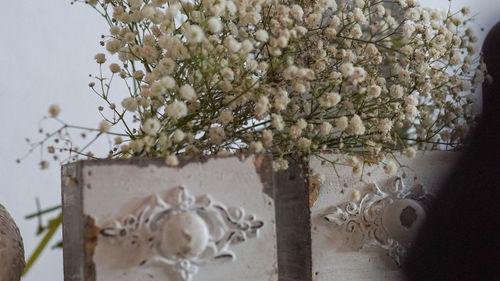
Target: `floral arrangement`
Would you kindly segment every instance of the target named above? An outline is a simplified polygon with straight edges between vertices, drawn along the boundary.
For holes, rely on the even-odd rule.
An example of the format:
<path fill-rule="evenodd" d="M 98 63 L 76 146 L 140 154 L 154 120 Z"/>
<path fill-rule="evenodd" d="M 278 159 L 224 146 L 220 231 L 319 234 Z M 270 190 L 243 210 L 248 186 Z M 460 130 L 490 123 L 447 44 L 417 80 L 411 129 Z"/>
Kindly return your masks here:
<path fill-rule="evenodd" d="M 287 169 L 288 161 L 316 155 L 335 167 L 336 160 L 326 159 L 321 154 L 325 152 L 333 152 L 351 156 L 349 163 L 355 173 L 360 173 L 365 163 L 382 163 L 388 173 L 395 170 L 394 162 L 384 160 L 397 152 L 412 158 L 418 149 L 453 149 L 459 147 L 474 120 L 473 93 L 476 86 L 482 82 L 486 69 L 479 56 L 475 55 L 477 39 L 470 27 L 469 8 L 463 8 L 457 12 L 436 10 L 420 7 L 416 0 L 320 0 L 314 1 L 280 0 L 78 0 L 89 5 L 102 15 L 109 25 L 109 33 L 102 36 L 101 44 L 119 63 L 107 63 L 107 56 L 101 52 L 94 57 L 100 71 L 89 84 L 91 91 L 103 100 L 98 109 L 104 120 L 94 129 L 68 124 L 59 118 L 60 108 L 56 105 L 50 106 L 48 118 L 60 123 L 60 127 L 49 133 L 39 130 L 45 137 L 37 142 L 29 142 L 32 153 L 36 148 L 42 151 L 41 169 L 48 168 L 45 151 L 56 161 L 63 163 L 81 158 L 99 159 L 91 150 L 92 144 L 103 135 L 114 138 L 108 153 L 100 158 L 163 157 L 168 165 L 177 165 L 179 155 L 215 155 L 245 152 L 268 153 L 274 157 L 274 170 Z M 32 264 L 60 224 L 60 216 L 49 224 L 48 232 L 28 263 Z M 79 129 L 87 144 L 78 149 L 73 143 L 70 130 Z M 114 93 L 111 89 L 116 82 L 125 85 L 125 92 Z M 59 157 L 68 152 L 69 158 Z"/>
<path fill-rule="evenodd" d="M 461 143 L 474 117 L 472 89 L 483 80 L 485 68 L 475 56 L 477 39 L 467 24 L 470 20 L 468 7 L 456 13 L 423 8 L 414 0 L 383 1 L 371 0 L 344 1 L 340 0 L 299 1 L 285 0 L 200 0 L 189 1 L 145 0 L 86 0 L 88 4 L 103 16 L 109 25 L 109 34 L 103 35 L 101 44 L 122 63 L 106 64 L 106 54 L 100 53 L 95 56 L 100 72 L 88 86 L 104 103 L 98 108 L 104 120 L 94 129 L 69 125 L 58 118 L 60 109 L 56 104 L 50 107 L 50 117 L 63 125 L 40 142 L 31 143 L 33 149 L 41 148 L 51 154 L 68 151 L 73 159 L 80 157 L 97 158 L 88 147 L 98 137 L 106 134 L 116 138 L 106 158 L 164 156 L 168 165 L 177 165 L 177 155 L 236 153 L 242 151 L 273 154 L 275 170 L 286 169 L 291 156 L 308 156 L 330 151 L 356 156 L 354 170 L 359 172 L 362 162 L 377 163 L 393 152 L 402 152 L 411 158 L 416 149 L 455 148 Z M 97 135 L 81 150 L 71 144 L 66 130 L 79 128 Z M 111 85 L 121 80 L 128 89 L 127 96 L 112 96 Z M 48 161 L 41 160 L 41 168 L 48 168 Z M 113 128 L 120 128 L 123 133 L 111 133 Z"/>

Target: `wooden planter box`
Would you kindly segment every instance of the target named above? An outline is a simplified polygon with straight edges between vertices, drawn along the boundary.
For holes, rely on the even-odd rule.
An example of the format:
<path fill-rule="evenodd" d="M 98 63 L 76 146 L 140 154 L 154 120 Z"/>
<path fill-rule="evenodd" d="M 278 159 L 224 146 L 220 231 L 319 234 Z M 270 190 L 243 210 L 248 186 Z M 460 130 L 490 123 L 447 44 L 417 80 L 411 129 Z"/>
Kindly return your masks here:
<path fill-rule="evenodd" d="M 419 153 L 415 159 L 403 162 L 408 168 L 396 175 L 389 176 L 382 172 L 380 166 L 366 168 L 362 181 L 348 169 L 340 169 L 338 178 L 331 167 L 322 166 L 318 159 L 311 159 L 309 163 L 293 164 L 287 171 L 273 172 L 270 158 L 261 156 L 196 159 L 183 159 L 178 167 L 167 167 L 162 159 L 136 159 L 83 161 L 63 166 L 62 174 L 64 259 L 65 281 L 152 280 L 186 281 L 273 280 L 317 281 L 346 280 L 401 280 L 397 262 L 417 225 L 425 214 L 425 202 L 436 189 L 457 153 L 448 152 Z M 305 177 L 305 172 L 309 167 L 325 175 L 327 180 L 320 186 Z M 407 220 L 408 233 L 398 225 L 403 209 Z M 370 213 L 372 222 L 367 224 L 365 213 Z M 325 155 L 325 157 L 343 157 L 336 155 Z"/>

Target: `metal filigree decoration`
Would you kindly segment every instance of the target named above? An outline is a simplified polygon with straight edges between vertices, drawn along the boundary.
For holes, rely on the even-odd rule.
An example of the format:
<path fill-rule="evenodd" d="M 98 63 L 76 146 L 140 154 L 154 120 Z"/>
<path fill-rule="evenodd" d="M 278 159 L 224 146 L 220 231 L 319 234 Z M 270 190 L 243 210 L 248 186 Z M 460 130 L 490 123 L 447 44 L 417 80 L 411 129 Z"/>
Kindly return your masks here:
<path fill-rule="evenodd" d="M 252 215 L 245 215 L 243 208 L 227 208 L 219 204 L 213 203 L 211 198 L 207 195 L 195 197 L 190 195 L 184 187 L 178 187 L 173 190 L 163 199 L 158 196 L 151 196 L 139 209 L 135 215 L 131 215 L 106 227 L 102 228 L 100 234 L 105 237 L 111 242 L 125 242 L 129 245 L 144 245 L 142 249 L 146 248 L 147 252 L 137 266 L 156 265 L 166 265 L 165 269 L 172 272 L 176 280 L 189 281 L 197 272 L 199 266 L 209 262 L 235 259 L 235 255 L 229 249 L 231 245 L 244 242 L 249 238 L 257 236 L 260 228 L 264 225 L 263 221 L 257 219 Z"/>
<path fill-rule="evenodd" d="M 393 258 L 397 264 L 401 264 L 407 250 L 411 243 L 412 237 L 425 217 L 425 212 L 424 207 L 429 203 L 432 198 L 431 194 L 426 193 L 421 184 L 417 185 L 412 188 L 407 188 L 401 178 L 397 176 L 392 185 L 387 186 L 387 190 L 383 190 L 376 184 L 372 183 L 368 185 L 369 189 L 358 202 L 352 201 L 329 208 L 322 216 L 328 223 L 332 224 L 336 227 L 342 227 L 347 233 L 361 233 L 360 249 L 366 246 L 373 246 L 380 247 L 386 250 L 389 256 Z"/>

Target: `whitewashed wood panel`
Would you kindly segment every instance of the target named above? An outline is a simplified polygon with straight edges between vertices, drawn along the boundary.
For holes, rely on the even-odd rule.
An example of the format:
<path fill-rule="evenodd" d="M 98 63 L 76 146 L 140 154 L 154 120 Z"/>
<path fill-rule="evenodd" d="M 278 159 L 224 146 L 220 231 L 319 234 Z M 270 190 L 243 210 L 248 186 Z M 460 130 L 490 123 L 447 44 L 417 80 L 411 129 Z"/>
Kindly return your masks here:
<path fill-rule="evenodd" d="M 78 238 L 84 240 L 85 256 L 71 258 L 79 249 L 74 245 L 65 250 L 65 280 L 105 281 L 154 280 L 182 281 L 277 280 L 277 253 L 274 204 L 272 197 L 272 173 L 269 160 L 262 157 L 251 156 L 243 159 L 236 157 L 206 159 L 202 161 L 183 161 L 179 167 L 167 167 L 160 161 L 85 161 L 74 167 L 67 167 L 65 172 L 66 186 L 71 186 L 71 175 L 78 180 L 72 184 L 80 186 L 81 194 L 77 195 L 66 192 L 64 204 L 77 213 L 77 205 L 81 202 L 81 221 L 85 226 L 69 226 L 65 220 L 65 244 L 79 244 Z M 84 237 L 77 237 L 78 227 L 84 233 Z M 66 220 L 71 216 L 71 209 L 67 213 Z M 72 263 L 79 263 L 83 268 Z"/>
<path fill-rule="evenodd" d="M 459 156 L 457 152 L 419 152 L 414 159 L 398 158 L 403 167 L 393 175 L 386 174 L 381 166 L 365 166 L 362 176 L 353 174 L 351 167 L 336 165 L 340 177 L 334 172 L 331 166 L 321 164 L 321 160 L 316 158 L 310 161 L 310 168 L 326 176 L 325 182 L 321 185 L 317 200 L 311 210 L 312 269 L 314 281 L 325 281 L 402 280 L 395 250 L 408 248 L 411 244 L 411 238 L 425 214 L 425 207 L 445 179 Z M 403 220 L 401 214 L 403 210 L 410 211 L 409 216 L 410 223 L 404 227 L 396 224 Z M 416 193 L 420 201 L 398 198 L 411 196 Z M 339 155 L 323 155 L 329 159 L 338 159 Z M 424 190 L 424 194 L 417 194 L 421 186 Z M 399 248 L 393 247 L 396 241 Z"/>

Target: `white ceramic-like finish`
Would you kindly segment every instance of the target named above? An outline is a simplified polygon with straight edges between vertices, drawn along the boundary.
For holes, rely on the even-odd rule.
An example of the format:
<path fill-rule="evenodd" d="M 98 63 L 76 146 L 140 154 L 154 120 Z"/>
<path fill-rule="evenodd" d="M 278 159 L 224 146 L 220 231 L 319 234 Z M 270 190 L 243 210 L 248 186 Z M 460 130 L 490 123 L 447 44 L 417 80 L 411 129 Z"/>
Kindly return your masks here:
<path fill-rule="evenodd" d="M 421 226 L 426 217 L 426 213 L 422 205 L 415 200 L 411 199 L 399 199 L 386 207 L 382 214 L 382 225 L 387 232 L 388 236 L 395 239 L 400 243 L 407 246 L 413 239 L 418 232 L 419 227 Z"/>
<path fill-rule="evenodd" d="M 190 258 L 199 256 L 206 248 L 208 243 L 209 237 L 208 227 L 204 220 L 200 216 L 195 213 L 190 212 L 187 212 L 174 215 L 165 222 L 162 229 L 159 249 L 165 257 Z"/>
<path fill-rule="evenodd" d="M 402 157 L 398 159 L 404 168 L 400 168 L 395 175 L 387 175 L 381 166 L 366 166 L 361 176 L 352 173 L 352 168 L 340 165 L 336 167 L 339 177 L 332 170 L 331 166 L 322 166 L 320 159 L 312 159 L 309 164 L 315 171 L 323 174 L 327 177 L 321 187 L 317 201 L 311 209 L 311 225 L 313 281 L 322 281 L 403 280 L 398 263 L 389 254 L 397 255 L 411 239 L 420 221 L 425 215 L 425 208 L 421 208 L 430 197 L 426 193 L 434 194 L 446 178 L 459 156 L 457 152 L 419 152 L 414 159 L 407 159 Z M 401 211 L 410 205 L 415 209 L 416 217 L 409 231 L 400 228 Z M 334 155 L 322 155 L 329 159 L 336 159 L 344 156 Z M 397 177 L 401 178 L 402 185 L 395 184 Z M 419 194 L 420 199 L 412 198 L 412 194 Z"/>
<path fill-rule="evenodd" d="M 93 258 L 96 268 L 96 281 L 121 280 L 182 281 L 277 280 L 277 261 L 274 213 L 274 204 L 271 198 L 263 192 L 263 184 L 251 157 L 242 160 L 233 157 L 213 159 L 203 162 L 192 162 L 181 168 L 149 165 L 142 167 L 131 165 L 105 165 L 85 166 L 83 170 L 84 184 L 84 213 L 94 218 L 97 226 L 102 229 Z"/>

